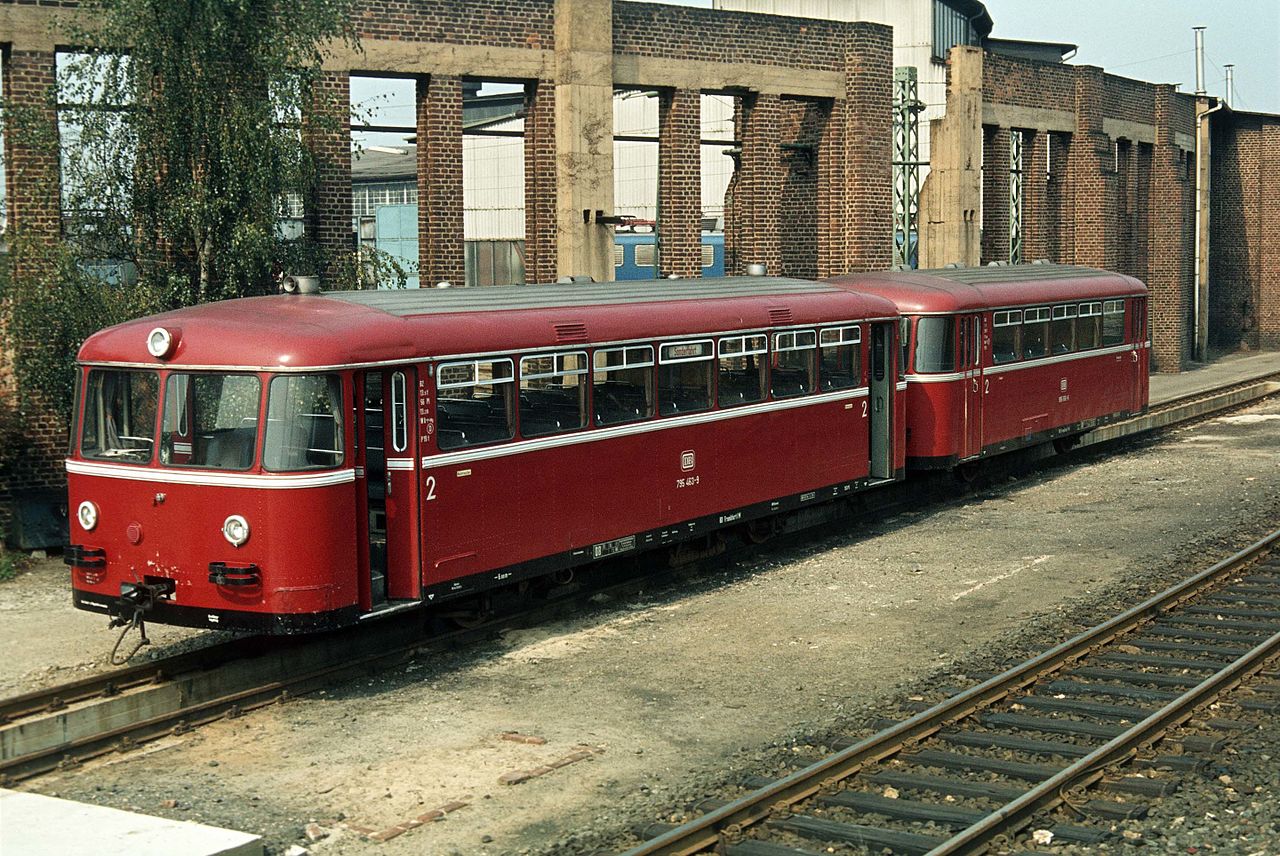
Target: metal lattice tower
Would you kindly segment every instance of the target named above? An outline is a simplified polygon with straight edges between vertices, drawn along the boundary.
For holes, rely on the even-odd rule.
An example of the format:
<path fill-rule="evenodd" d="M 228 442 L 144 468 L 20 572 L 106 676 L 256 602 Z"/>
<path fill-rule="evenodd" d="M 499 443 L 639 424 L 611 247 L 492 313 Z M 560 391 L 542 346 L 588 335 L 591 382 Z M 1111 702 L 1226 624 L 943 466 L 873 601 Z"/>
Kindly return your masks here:
<path fill-rule="evenodd" d="M 1015 128 L 1010 130 L 1010 142 L 1009 211 L 1009 263 L 1018 264 L 1023 261 L 1023 232 L 1022 228 L 1023 194 L 1023 133 Z"/>
<path fill-rule="evenodd" d="M 917 69 L 912 66 L 894 68 L 893 127 L 893 173 L 894 239 L 893 262 L 896 267 L 913 268 L 917 266 L 916 248 L 921 166 L 926 164 L 919 159 L 919 115 L 925 108 L 918 98 Z"/>

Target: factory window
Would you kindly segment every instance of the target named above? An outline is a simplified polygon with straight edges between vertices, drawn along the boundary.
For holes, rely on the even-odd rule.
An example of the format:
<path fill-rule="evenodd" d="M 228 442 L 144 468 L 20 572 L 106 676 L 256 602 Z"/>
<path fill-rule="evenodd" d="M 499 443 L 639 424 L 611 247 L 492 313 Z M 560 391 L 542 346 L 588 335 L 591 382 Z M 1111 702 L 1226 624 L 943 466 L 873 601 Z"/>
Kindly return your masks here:
<path fill-rule="evenodd" d="M 1101 340 L 1102 306 L 1100 302 L 1080 304 L 1077 325 L 1077 346 L 1080 351 L 1098 347 Z"/>
<path fill-rule="evenodd" d="M 1049 327 L 1051 311 L 1047 306 L 1025 310 L 1023 314 L 1023 349 L 1025 358 L 1033 359 L 1048 355 Z"/>
<path fill-rule="evenodd" d="M 719 339 L 719 372 L 718 403 L 722 408 L 761 401 L 765 397 L 767 362 L 767 336 L 760 334 Z"/>
<path fill-rule="evenodd" d="M 783 398 L 806 394 L 813 391 L 816 386 L 816 334 L 812 331 L 789 331 L 775 334 L 771 368 L 771 393 L 774 398 Z"/>
<path fill-rule="evenodd" d="M 638 421 L 653 416 L 653 348 L 648 345 L 594 351 L 593 359 L 594 369 L 592 398 L 597 425 L 608 425 Z"/>
<path fill-rule="evenodd" d="M 934 373 L 955 371 L 956 365 L 954 318 L 944 316 L 920 318 L 917 324 L 914 371 L 918 373 Z"/>
<path fill-rule="evenodd" d="M 523 437 L 533 437 L 566 432 L 583 428 L 587 423 L 587 354 L 583 351 L 526 357 L 522 358 L 520 368 L 520 429 Z"/>
<path fill-rule="evenodd" d="M 993 312 L 993 331 L 992 342 L 993 362 L 997 364 L 1015 361 L 1021 358 L 1021 320 L 1022 314 L 1020 310 L 1009 310 Z"/>
<path fill-rule="evenodd" d="M 932 55 L 935 60 L 945 62 L 949 48 L 958 45 L 968 45 L 973 43 L 972 28 L 968 17 L 941 0 L 933 0 L 933 46 Z"/>
<path fill-rule="evenodd" d="M 514 391 L 513 362 L 509 359 L 483 359 L 472 361 L 447 363 L 440 366 L 437 379 L 438 397 L 439 447 L 443 450 L 472 446 L 511 439 L 514 432 Z"/>
<path fill-rule="evenodd" d="M 821 388 L 825 391 L 852 388 L 859 386 L 861 382 L 861 329 L 855 325 L 846 327 L 834 328 L 820 330 L 820 372 Z"/>
<path fill-rule="evenodd" d="M 1102 331 L 1102 344 L 1105 346 L 1122 344 L 1125 340 L 1125 303 L 1123 299 L 1105 301 L 1104 308 Z"/>
<path fill-rule="evenodd" d="M 664 415 L 683 414 L 705 410 L 711 407 L 714 372 L 714 351 L 712 340 L 702 340 L 664 344 L 660 347 L 660 363 L 658 379 L 659 414 Z"/>

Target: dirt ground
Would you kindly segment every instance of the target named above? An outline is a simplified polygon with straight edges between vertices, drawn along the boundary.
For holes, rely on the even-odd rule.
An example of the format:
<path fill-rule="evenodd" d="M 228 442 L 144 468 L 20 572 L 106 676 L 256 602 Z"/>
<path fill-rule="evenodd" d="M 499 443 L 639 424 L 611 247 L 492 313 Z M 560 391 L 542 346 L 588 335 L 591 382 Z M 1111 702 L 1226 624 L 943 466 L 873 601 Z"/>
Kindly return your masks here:
<path fill-rule="evenodd" d="M 1280 401 L 1272 400 L 1110 457 L 1094 454 L 875 525 L 818 532 L 806 547 L 768 548 L 741 566 L 598 608 L 578 619 L 512 633 L 483 646 L 268 708 L 81 769 L 29 782 L 30 790 L 264 834 L 273 853 L 299 844 L 317 855 L 571 853 L 620 843 L 634 823 L 651 821 L 740 773 L 767 774 L 797 740 L 857 726 L 875 703 L 946 680 L 998 655 L 1067 635 L 1083 622 L 1146 595 L 1183 571 L 1227 554 L 1280 524 Z M 111 644 L 100 617 L 71 611 L 61 568 L 51 563 L 0 589 L 1 688 L 10 689 L 91 663 Z M 378 845 L 344 825 L 384 830 L 454 801 L 466 806 Z M 500 776 L 540 768 L 552 769 L 515 785 Z M 510 731 L 546 740 L 541 744 L 515 742 L 500 735 Z M 169 644 L 191 644 L 180 632 Z"/>

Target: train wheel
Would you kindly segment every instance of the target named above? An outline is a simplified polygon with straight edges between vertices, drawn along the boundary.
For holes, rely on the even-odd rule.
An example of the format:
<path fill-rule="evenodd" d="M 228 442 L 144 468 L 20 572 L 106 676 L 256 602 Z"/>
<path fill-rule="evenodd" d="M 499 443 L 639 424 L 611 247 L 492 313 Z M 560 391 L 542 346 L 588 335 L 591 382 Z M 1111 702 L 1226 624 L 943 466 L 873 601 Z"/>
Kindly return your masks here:
<path fill-rule="evenodd" d="M 982 461 L 968 461 L 957 465 L 953 471 L 956 478 L 961 482 L 965 484 L 973 484 L 982 472 Z"/>
<path fill-rule="evenodd" d="M 1053 440 L 1053 444 L 1055 451 L 1059 454 L 1065 454 L 1077 446 L 1080 442 L 1083 434 L 1074 434 L 1072 435 L 1058 438 Z"/>
<path fill-rule="evenodd" d="M 762 544 L 771 539 L 777 533 L 777 520 L 772 517 L 754 519 L 747 523 L 743 528 L 746 540 L 754 544 Z"/>

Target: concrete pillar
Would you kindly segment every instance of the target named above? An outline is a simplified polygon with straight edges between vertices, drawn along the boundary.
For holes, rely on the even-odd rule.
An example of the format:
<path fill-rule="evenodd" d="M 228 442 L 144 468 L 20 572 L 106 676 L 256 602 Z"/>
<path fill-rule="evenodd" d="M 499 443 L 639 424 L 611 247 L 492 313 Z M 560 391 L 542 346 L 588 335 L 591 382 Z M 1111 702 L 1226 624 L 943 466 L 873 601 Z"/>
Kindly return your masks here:
<path fill-rule="evenodd" d="M 56 111 L 53 106 L 52 94 L 56 85 L 56 58 L 52 51 L 12 50 L 5 59 L 4 93 L 11 113 L 4 136 L 6 196 L 10 228 L 31 240 L 52 245 L 60 239 L 60 203 L 59 141 Z"/>
<path fill-rule="evenodd" d="M 732 259 L 726 252 L 726 273 L 733 275 L 744 274 L 747 264 L 764 263 L 770 275 L 781 273 L 780 199 L 780 131 L 781 111 L 778 95 L 756 93 L 740 98 L 739 138 L 742 142 L 742 150 L 732 189 L 735 227 Z"/>
<path fill-rule="evenodd" d="M 465 283 L 464 220 L 462 121 L 462 80 L 457 76 L 433 75 L 418 80 L 416 101 L 419 268 L 420 286 L 429 287 L 443 280 L 458 286 Z"/>
<path fill-rule="evenodd" d="M 1112 141 L 1102 130 L 1104 81 L 1102 68 L 1088 66 L 1075 67 L 1075 96 L 1076 130 L 1072 137 L 1068 154 L 1068 170 L 1071 200 L 1070 218 L 1074 225 L 1074 263 L 1108 269 L 1116 268 L 1115 239 L 1111 232 L 1115 219 L 1114 151 Z"/>
<path fill-rule="evenodd" d="M 553 81 L 539 80 L 526 86 L 526 116 L 524 125 L 525 193 L 525 283 L 551 283 L 557 277 L 557 218 L 555 110 L 555 85 Z"/>
<path fill-rule="evenodd" d="M 324 119 L 307 125 L 305 135 L 307 146 L 315 162 L 316 177 L 305 223 L 309 236 L 332 262 L 337 262 L 339 257 L 354 252 L 352 228 L 352 183 L 349 76 L 346 72 L 325 71 L 318 80 L 312 109 Z"/>
<path fill-rule="evenodd" d="M 977 47 L 956 46 L 950 50 L 946 115 L 930 125 L 931 169 L 920 191 L 920 268 L 936 268 L 952 262 L 976 266 L 980 259 L 980 225 L 978 221 L 981 199 L 983 68 L 983 51 Z"/>
<path fill-rule="evenodd" d="M 1050 258 L 1046 228 L 1048 223 L 1047 200 L 1047 174 L 1048 136 L 1044 130 L 1024 133 L 1023 162 L 1023 206 L 1022 221 L 1024 262 Z"/>
<path fill-rule="evenodd" d="M 612 216 L 614 203 L 613 151 L 612 0 L 554 0 L 556 77 L 555 88 L 556 181 L 559 189 L 557 209 L 557 270 L 559 275 L 591 275 L 599 282 L 613 279 L 612 251 L 613 227 L 596 222 L 596 211 Z"/>
<path fill-rule="evenodd" d="M 1191 319 L 1193 308 L 1193 194 L 1194 184 L 1187 157 L 1174 141 L 1174 113 L 1178 96 L 1172 85 L 1158 85 L 1156 89 L 1155 116 L 1155 142 L 1153 148 L 1151 178 L 1151 204 L 1154 215 L 1150 223 L 1148 272 L 1146 281 L 1150 292 L 1150 327 L 1152 332 L 1154 369 L 1165 372 L 1178 372 L 1184 368 L 1193 342 Z"/>
<path fill-rule="evenodd" d="M 850 271 L 886 269 L 892 262 L 893 238 L 892 206 L 893 70 L 892 29 L 883 25 L 860 23 L 855 25 L 846 49 L 845 68 L 846 88 L 845 203 L 852 207 L 846 229 L 847 264 Z M 981 92 L 980 50 L 978 88 Z"/>
<path fill-rule="evenodd" d="M 1280 206 L 1274 196 L 1275 189 L 1280 187 L 1280 125 L 1270 119 L 1262 124 L 1260 133 L 1261 141 L 1258 159 L 1259 169 L 1258 188 L 1265 189 L 1257 207 L 1259 222 L 1259 253 L 1258 342 L 1263 349 L 1280 350 Z"/>
<path fill-rule="evenodd" d="M 987 126 L 983 130 L 982 194 L 982 207 L 981 260 L 984 264 L 991 261 L 1010 261 L 1010 222 L 1009 209 L 1010 187 L 1010 128 Z"/>
<path fill-rule="evenodd" d="M 659 99 L 659 126 L 658 255 L 660 276 L 694 277 L 701 274 L 700 224 L 701 212 L 701 169 L 700 136 L 701 93 L 696 89 L 664 90 Z"/>

